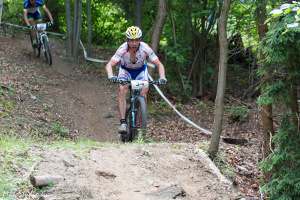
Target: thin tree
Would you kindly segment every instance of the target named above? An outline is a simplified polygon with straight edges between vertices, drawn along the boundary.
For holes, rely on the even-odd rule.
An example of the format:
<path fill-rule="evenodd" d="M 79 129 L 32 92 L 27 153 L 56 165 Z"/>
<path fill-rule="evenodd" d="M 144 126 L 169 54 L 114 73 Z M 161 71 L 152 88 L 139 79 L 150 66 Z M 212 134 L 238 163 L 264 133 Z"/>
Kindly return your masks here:
<path fill-rule="evenodd" d="M 156 52 L 158 51 L 159 41 L 160 41 L 160 37 L 165 21 L 167 14 L 167 7 L 166 0 L 159 0 L 158 12 L 157 13 L 155 21 L 154 28 L 152 34 L 151 45 L 152 49 Z"/>
<path fill-rule="evenodd" d="M 73 48 L 74 50 L 73 55 L 76 62 L 78 62 L 78 57 L 79 47 L 81 27 L 82 15 L 82 1 L 80 0 L 76 0 L 74 3 L 74 26 L 73 43 Z"/>
<path fill-rule="evenodd" d="M 65 0 L 66 17 L 67 33 L 67 39 L 66 50 L 67 56 L 72 57 L 70 56 L 74 53 L 72 53 L 72 45 L 73 33 L 71 19 L 71 9 L 70 0 Z"/>
<path fill-rule="evenodd" d="M 262 105 L 260 108 L 260 113 L 263 132 L 263 157 L 265 158 L 269 155 L 271 151 L 271 147 L 270 136 L 274 134 L 273 122 L 272 111 L 272 105 L 270 104 L 268 105 Z M 257 6 L 256 11 L 256 18 L 257 28 L 259 36 L 259 39 L 262 40 L 265 36 L 268 29 L 267 24 L 265 24 L 266 18 L 266 10 L 267 0 L 259 0 L 261 1 L 256 1 Z M 263 59 L 263 57 L 262 52 L 258 58 Z M 263 77 L 262 80 L 266 79 L 267 81 L 268 77 Z"/>
<path fill-rule="evenodd" d="M 0 0 L 0 25 L 1 23 L 2 14 L 3 4 L 3 0 Z"/>
<path fill-rule="evenodd" d="M 141 28 L 142 28 L 142 8 L 143 0 L 136 0 L 136 4 L 135 19 L 135 25 Z"/>
<path fill-rule="evenodd" d="M 91 55 L 91 51 L 92 37 L 92 24 L 91 9 L 91 0 L 87 0 L 87 5 L 86 3 L 87 9 L 87 17 L 88 33 L 88 45 L 87 52 L 89 56 Z"/>
<path fill-rule="evenodd" d="M 213 132 L 208 152 L 211 158 L 215 158 L 216 155 L 218 151 L 221 132 L 222 132 L 222 127 L 224 108 L 224 96 L 226 84 L 226 76 L 227 66 L 228 52 L 227 29 L 227 24 L 228 14 L 230 7 L 230 0 L 224 0 L 221 11 L 221 13 L 218 24 L 219 44 L 220 49 L 219 64 L 218 82 L 216 99 L 215 100 L 215 106 L 214 123 Z"/>

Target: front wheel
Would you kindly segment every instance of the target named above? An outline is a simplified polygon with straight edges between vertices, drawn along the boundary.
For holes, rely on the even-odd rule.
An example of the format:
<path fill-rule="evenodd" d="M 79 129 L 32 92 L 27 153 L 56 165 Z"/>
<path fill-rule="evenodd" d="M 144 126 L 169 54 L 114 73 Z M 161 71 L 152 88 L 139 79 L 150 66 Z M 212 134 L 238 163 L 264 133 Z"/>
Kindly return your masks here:
<path fill-rule="evenodd" d="M 52 57 L 51 52 L 49 46 L 48 39 L 47 37 L 43 37 L 44 53 L 45 58 L 46 62 L 50 65 L 52 65 Z"/>
<path fill-rule="evenodd" d="M 124 142 L 132 141 L 137 137 L 139 130 L 146 130 L 147 126 L 147 114 L 145 98 L 141 96 L 140 96 L 136 98 L 134 106 L 134 111 L 132 107 L 126 112 L 126 118 L 128 126 L 127 134 L 121 134 L 121 140 Z"/>
<path fill-rule="evenodd" d="M 34 38 L 31 33 L 31 32 L 29 33 L 32 47 L 33 48 L 34 56 L 38 57 L 40 56 L 40 52 L 41 48 L 40 43 L 38 41 L 38 36 L 36 33 Z"/>

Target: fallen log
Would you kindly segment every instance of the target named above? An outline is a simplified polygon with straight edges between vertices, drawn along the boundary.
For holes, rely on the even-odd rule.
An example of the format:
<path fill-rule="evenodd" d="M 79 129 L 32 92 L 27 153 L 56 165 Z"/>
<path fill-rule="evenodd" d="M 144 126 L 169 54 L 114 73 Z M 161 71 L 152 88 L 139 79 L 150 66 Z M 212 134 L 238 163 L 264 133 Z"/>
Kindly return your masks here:
<path fill-rule="evenodd" d="M 39 187 L 50 186 L 58 183 L 63 180 L 63 177 L 61 176 L 46 175 L 40 176 L 35 176 L 31 175 L 30 177 L 30 181 L 33 186 L 35 187 Z"/>

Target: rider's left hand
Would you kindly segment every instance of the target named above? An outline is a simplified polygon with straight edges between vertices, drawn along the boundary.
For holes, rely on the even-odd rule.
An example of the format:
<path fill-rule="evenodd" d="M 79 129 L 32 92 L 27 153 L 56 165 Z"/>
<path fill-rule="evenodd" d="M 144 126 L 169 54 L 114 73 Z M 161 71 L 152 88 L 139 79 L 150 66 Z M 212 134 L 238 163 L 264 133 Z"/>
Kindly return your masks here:
<path fill-rule="evenodd" d="M 47 27 L 52 27 L 54 24 L 54 22 L 52 21 L 48 22 L 47 23 Z"/>
<path fill-rule="evenodd" d="M 165 85 L 167 83 L 167 79 L 165 78 L 161 78 L 158 80 L 160 85 Z"/>

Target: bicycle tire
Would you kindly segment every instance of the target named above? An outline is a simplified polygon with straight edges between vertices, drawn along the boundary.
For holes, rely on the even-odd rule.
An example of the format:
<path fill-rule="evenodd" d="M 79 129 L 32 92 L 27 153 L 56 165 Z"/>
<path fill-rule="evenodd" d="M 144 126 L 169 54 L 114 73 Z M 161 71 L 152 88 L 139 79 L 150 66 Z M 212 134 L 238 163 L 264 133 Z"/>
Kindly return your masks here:
<path fill-rule="evenodd" d="M 33 44 L 33 40 L 34 42 L 33 35 L 32 37 L 31 33 L 29 33 L 31 42 L 32 49 L 33 47 L 34 56 L 39 57 L 40 57 L 40 53 L 41 47 L 39 43 L 38 42 L 38 38 L 37 37 L 39 36 L 36 35 L 35 39 L 37 43 L 36 46 L 37 44 L 36 48 Z"/>
<path fill-rule="evenodd" d="M 135 103 L 136 111 L 135 115 L 134 128 L 132 125 L 132 115 L 129 115 L 129 121 L 131 122 L 128 127 L 129 127 L 128 136 L 128 141 L 132 141 L 137 137 L 139 128 L 140 129 L 146 129 L 147 127 L 147 112 L 145 99 L 143 96 L 139 96 L 138 98 L 137 96 Z"/>
<path fill-rule="evenodd" d="M 43 41 L 44 49 L 44 51 L 45 49 L 44 54 L 47 64 L 52 65 L 52 57 L 48 41 L 47 37 L 43 37 Z"/>

